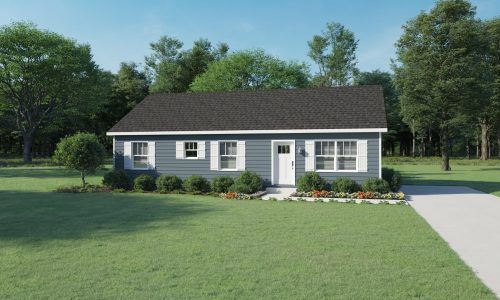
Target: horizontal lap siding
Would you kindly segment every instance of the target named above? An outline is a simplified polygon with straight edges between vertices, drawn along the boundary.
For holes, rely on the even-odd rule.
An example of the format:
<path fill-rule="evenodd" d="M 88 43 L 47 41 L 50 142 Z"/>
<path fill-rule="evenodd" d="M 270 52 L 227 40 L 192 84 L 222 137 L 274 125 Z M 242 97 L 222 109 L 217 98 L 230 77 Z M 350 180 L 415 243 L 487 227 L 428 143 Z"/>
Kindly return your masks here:
<path fill-rule="evenodd" d="M 343 173 L 320 173 L 326 180 L 330 181 L 337 177 L 343 176 L 352 178 L 360 182 L 370 177 L 378 177 L 379 163 L 378 133 L 341 133 L 337 134 L 284 134 L 262 135 L 225 135 L 187 136 L 115 136 L 115 169 L 123 169 L 123 141 L 156 141 L 156 171 L 142 171 L 126 170 L 130 175 L 134 176 L 141 173 L 150 173 L 154 175 L 167 174 L 174 174 L 183 179 L 192 175 L 200 175 L 210 180 L 217 176 L 226 175 L 234 177 L 238 175 L 240 171 L 210 171 L 210 141 L 219 140 L 244 140 L 246 144 L 245 158 L 246 170 L 258 173 L 269 185 L 271 181 L 271 140 L 295 140 L 296 148 L 305 149 L 305 140 L 334 139 L 368 139 L 368 172 L 360 173 L 347 172 Z M 206 142 L 205 159 L 193 160 L 175 158 L 175 141 L 196 140 Z M 296 152 L 296 179 L 305 173 L 305 159 L 302 153 Z"/>

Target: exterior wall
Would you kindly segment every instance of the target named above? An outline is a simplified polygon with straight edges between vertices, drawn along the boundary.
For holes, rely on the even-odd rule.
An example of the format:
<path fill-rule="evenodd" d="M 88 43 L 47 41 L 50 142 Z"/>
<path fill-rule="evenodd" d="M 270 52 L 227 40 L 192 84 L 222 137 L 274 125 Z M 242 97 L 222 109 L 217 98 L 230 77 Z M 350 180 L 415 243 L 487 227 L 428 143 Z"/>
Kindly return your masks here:
<path fill-rule="evenodd" d="M 272 140 L 295 140 L 296 152 L 295 164 L 296 180 L 305 173 L 305 140 L 339 139 L 360 139 L 367 140 L 368 172 L 319 172 L 319 174 L 329 182 L 338 177 L 349 177 L 360 183 L 369 177 L 379 177 L 380 156 L 379 158 L 379 133 L 332 133 L 328 134 L 296 134 L 228 135 L 153 136 L 114 136 L 115 151 L 114 162 L 115 169 L 119 170 L 124 168 L 123 150 L 125 141 L 156 141 L 156 170 L 143 171 L 139 170 L 125 170 L 129 175 L 134 176 L 143 173 L 148 173 L 155 176 L 163 174 L 174 174 L 183 179 L 191 175 L 200 175 L 210 180 L 217 176 L 224 175 L 236 177 L 241 171 L 210 171 L 210 140 L 242 140 L 246 141 L 245 161 L 247 171 L 255 172 L 261 176 L 267 185 L 271 185 L 271 170 Z M 175 141 L 197 140 L 206 141 L 205 159 L 192 160 L 175 158 Z"/>

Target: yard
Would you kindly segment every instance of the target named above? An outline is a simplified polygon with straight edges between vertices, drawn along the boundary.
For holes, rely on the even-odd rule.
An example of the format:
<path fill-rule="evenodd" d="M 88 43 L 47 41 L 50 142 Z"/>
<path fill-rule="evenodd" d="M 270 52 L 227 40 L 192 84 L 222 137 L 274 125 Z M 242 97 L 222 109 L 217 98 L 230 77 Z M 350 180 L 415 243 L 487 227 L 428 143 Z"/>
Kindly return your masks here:
<path fill-rule="evenodd" d="M 56 186 L 79 183 L 78 174 L 56 167 L 0 168 L 0 298 L 260 298 L 407 298 L 414 297 L 437 298 L 495 298 L 446 244 L 409 206 L 303 203 L 225 200 L 205 196 L 142 194 L 61 194 L 49 192 Z M 95 176 L 90 181 L 98 184 L 100 177 Z"/>

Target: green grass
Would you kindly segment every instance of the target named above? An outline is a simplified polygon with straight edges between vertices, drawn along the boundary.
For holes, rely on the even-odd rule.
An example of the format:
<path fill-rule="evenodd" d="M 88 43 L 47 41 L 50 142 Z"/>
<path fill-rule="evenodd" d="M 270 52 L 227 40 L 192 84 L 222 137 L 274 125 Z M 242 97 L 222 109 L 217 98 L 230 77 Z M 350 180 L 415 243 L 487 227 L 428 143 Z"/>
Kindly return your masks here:
<path fill-rule="evenodd" d="M 494 299 L 493 295 L 434 231 L 409 206 L 362 205 L 326 203 L 304 203 L 224 200 L 205 196 L 147 194 L 63 194 L 50 192 L 54 187 L 80 183 L 76 173 L 53 167 L 41 168 L 0 168 L 0 298 L 162 298 L 178 299 L 205 298 L 235 298 L 316 299 L 320 298 L 377 299 L 427 298 L 468 299 Z M 89 179 L 90 183 L 100 183 L 99 174 Z"/>
<path fill-rule="evenodd" d="M 495 195 L 500 197 L 500 160 L 478 161 L 480 160 L 459 160 L 455 159 L 451 160 L 451 165 L 452 171 L 444 172 L 440 170 L 440 160 L 433 158 L 416 159 L 406 158 L 384 158 L 384 166 L 393 168 L 400 171 L 403 177 L 403 184 L 420 185 L 451 185 L 466 186 Z"/>

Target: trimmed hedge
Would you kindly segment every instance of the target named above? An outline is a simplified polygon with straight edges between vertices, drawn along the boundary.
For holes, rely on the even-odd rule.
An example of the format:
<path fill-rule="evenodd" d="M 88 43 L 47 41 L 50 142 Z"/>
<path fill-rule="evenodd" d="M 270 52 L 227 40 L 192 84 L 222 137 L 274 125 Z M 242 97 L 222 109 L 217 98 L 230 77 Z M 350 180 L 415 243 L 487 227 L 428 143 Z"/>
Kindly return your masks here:
<path fill-rule="evenodd" d="M 396 192 L 400 189 L 401 185 L 401 174 L 393 169 L 384 167 L 383 169 L 382 167 L 382 178 L 388 182 L 390 187 L 391 191 Z"/>
<path fill-rule="evenodd" d="M 360 190 L 360 186 L 357 183 L 357 182 L 350 178 L 344 177 L 339 177 L 332 182 L 332 191 L 334 192 L 341 193 L 339 192 L 347 193 L 351 193 L 356 192 Z"/>
<path fill-rule="evenodd" d="M 234 184 L 229 188 L 230 191 L 240 193 L 251 194 L 256 192 L 262 190 L 263 185 L 263 181 L 261 177 L 255 173 L 248 171 L 244 171 L 234 180 Z"/>
<path fill-rule="evenodd" d="M 362 185 L 362 190 L 365 192 L 377 192 L 383 194 L 387 193 L 391 190 L 390 189 L 388 182 L 382 179 L 378 178 L 368 178 Z"/>
<path fill-rule="evenodd" d="M 114 170 L 104 174 L 102 182 L 104 186 L 106 186 L 114 190 L 117 189 L 121 189 L 126 190 L 130 189 L 131 185 L 131 181 L 130 179 L 123 170 Z"/>
<path fill-rule="evenodd" d="M 210 191 L 210 185 L 206 178 L 203 177 L 198 175 L 193 175 L 185 179 L 182 185 L 185 191 L 195 193 L 205 193 Z"/>
<path fill-rule="evenodd" d="M 226 193 L 228 192 L 230 187 L 234 184 L 234 180 L 231 177 L 227 176 L 220 176 L 215 178 L 214 178 L 211 183 L 211 188 L 213 192 L 222 193 Z"/>
<path fill-rule="evenodd" d="M 307 172 L 302 176 L 298 178 L 297 183 L 297 189 L 298 191 L 309 192 L 313 190 L 325 190 L 326 188 L 326 182 L 318 173 L 314 172 Z"/>
<path fill-rule="evenodd" d="M 162 175 L 156 179 L 157 192 L 163 193 L 170 192 L 176 190 L 180 190 L 182 187 L 182 180 L 178 177 L 174 175 Z"/>
<path fill-rule="evenodd" d="M 155 189 L 155 182 L 153 178 L 153 177 L 148 174 L 141 174 L 135 178 L 134 181 L 134 188 L 135 190 L 150 191 L 154 191 Z"/>

